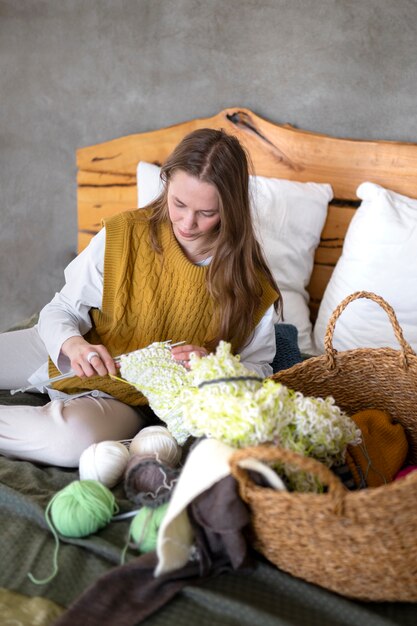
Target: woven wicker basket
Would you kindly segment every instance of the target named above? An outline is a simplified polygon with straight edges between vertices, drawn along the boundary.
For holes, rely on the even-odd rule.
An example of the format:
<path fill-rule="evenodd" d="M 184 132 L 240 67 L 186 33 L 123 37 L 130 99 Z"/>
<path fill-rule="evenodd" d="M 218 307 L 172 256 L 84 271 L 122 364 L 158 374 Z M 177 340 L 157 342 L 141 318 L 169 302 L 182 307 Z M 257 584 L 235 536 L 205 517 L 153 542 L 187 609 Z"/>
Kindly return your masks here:
<path fill-rule="evenodd" d="M 417 601 L 417 471 L 402 479 L 381 487 L 351 492 L 346 490 L 337 477 L 321 463 L 275 446 L 259 446 L 236 451 L 231 460 L 232 474 L 237 478 L 241 495 L 251 509 L 254 547 L 276 566 L 296 576 L 351 598 L 378 601 Z M 273 379 L 305 394 L 322 397 L 332 395 L 338 405 L 350 415 L 365 408 L 384 409 L 405 428 L 410 447 L 409 463 L 417 464 L 417 357 L 405 340 L 392 308 L 380 297 L 368 292 L 358 292 L 345 299 L 333 313 L 326 332 L 324 355 L 312 358 L 274 375 Z M 346 306 L 357 298 L 370 298 L 383 307 L 388 314 L 401 349 L 382 348 L 357 349 L 338 353 L 331 345 L 336 321 Z M 316 475 L 330 489 L 324 494 L 279 492 L 255 484 L 238 463 L 247 457 L 268 461 L 284 461 Z"/>

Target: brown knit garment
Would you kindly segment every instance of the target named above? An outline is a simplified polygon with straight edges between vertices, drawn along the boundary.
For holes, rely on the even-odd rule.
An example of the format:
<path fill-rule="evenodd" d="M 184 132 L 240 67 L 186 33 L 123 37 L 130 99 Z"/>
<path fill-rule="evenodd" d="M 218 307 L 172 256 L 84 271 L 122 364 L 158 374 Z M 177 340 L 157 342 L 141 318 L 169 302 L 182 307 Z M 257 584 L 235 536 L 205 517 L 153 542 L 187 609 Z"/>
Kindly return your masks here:
<path fill-rule="evenodd" d="M 404 465 L 408 451 L 408 444 L 404 429 L 400 423 L 394 423 L 390 415 L 384 411 L 375 409 L 366 409 L 358 412 L 351 417 L 360 429 L 362 433 L 362 444 L 355 446 L 349 445 L 347 449 L 346 461 L 352 473 L 357 486 L 361 485 L 363 476 L 367 487 L 377 487 L 391 482 L 396 474 Z"/>

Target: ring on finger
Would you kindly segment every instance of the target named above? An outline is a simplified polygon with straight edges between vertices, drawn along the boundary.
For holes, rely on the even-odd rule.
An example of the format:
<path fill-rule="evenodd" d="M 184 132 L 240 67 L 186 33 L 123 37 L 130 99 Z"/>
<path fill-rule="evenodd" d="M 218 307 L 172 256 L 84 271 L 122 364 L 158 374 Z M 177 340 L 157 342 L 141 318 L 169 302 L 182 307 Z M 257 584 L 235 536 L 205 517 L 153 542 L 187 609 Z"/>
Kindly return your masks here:
<path fill-rule="evenodd" d="M 91 360 L 95 357 L 99 357 L 99 355 L 96 351 L 92 351 L 88 353 L 86 357 L 86 359 L 91 365 Z"/>
<path fill-rule="evenodd" d="M 207 354 L 206 352 L 201 350 L 202 351 L 192 351 L 190 354 L 190 356 L 193 355 L 198 358 L 204 358 L 202 357 L 207 356 Z"/>

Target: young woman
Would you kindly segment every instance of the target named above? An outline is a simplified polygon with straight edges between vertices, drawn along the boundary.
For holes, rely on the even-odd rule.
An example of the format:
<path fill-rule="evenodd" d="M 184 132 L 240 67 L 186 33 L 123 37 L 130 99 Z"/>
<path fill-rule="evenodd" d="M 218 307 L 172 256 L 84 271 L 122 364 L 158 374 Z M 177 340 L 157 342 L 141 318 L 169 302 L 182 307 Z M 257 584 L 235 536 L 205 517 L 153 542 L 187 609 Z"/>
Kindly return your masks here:
<path fill-rule="evenodd" d="M 0 406 L 0 454 L 61 466 L 76 467 L 83 450 L 94 442 L 131 438 L 153 418 L 143 396 L 131 386 L 113 379 L 107 374 L 117 374 L 114 357 L 146 346 L 155 341 L 186 342 L 172 349 L 172 357 L 188 367 L 191 352 L 203 358 L 223 339 L 231 343 L 245 365 L 264 377 L 272 373 L 269 365 L 275 354 L 274 324 L 280 303 L 278 288 L 269 270 L 254 234 L 250 211 L 248 163 L 245 152 L 237 139 L 221 131 L 202 128 L 186 136 L 163 165 L 161 172 L 164 189 L 161 195 L 145 209 L 124 212 L 105 221 L 104 227 L 65 271 L 66 285 L 41 312 L 37 328 L 0 334 L 0 388 L 13 388 L 27 385 L 28 380 L 36 387 L 41 381 L 72 369 L 76 375 L 47 388 L 51 401 L 43 407 Z"/>

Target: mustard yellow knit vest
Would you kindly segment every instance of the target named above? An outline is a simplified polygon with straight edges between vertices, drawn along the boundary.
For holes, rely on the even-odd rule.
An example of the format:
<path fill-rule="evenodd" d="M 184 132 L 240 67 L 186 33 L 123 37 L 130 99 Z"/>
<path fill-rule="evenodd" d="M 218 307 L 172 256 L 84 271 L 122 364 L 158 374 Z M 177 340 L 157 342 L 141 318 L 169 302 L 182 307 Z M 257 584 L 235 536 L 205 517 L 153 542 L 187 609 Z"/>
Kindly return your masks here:
<path fill-rule="evenodd" d="M 164 254 L 155 253 L 151 245 L 147 219 L 149 215 L 146 210 L 136 210 L 122 213 L 105 221 L 106 235 L 102 308 L 90 310 L 93 327 L 84 337 L 89 343 L 105 345 L 113 357 L 147 346 L 154 341 L 179 341 L 202 346 L 216 335 L 216 330 L 213 326 L 213 302 L 206 289 L 206 279 L 207 267 L 195 265 L 187 259 L 175 238 L 169 224 L 162 224 L 159 237 Z M 75 377 L 55 383 L 53 387 L 71 394 L 89 390 L 98 389 L 130 405 L 146 404 L 146 400 L 133 386 L 105 377 L 96 376 L 84 379 Z M 276 293 L 266 285 L 263 301 L 254 324 L 259 321 L 266 310 L 276 298 Z M 57 376 L 59 372 L 53 363 L 49 360 L 49 376 Z"/>

